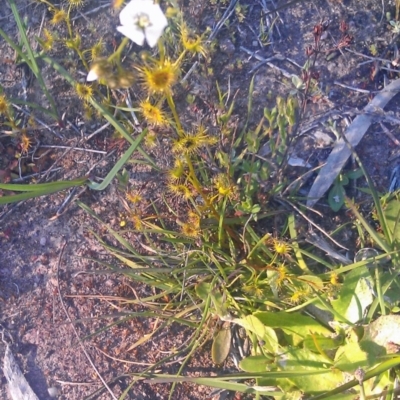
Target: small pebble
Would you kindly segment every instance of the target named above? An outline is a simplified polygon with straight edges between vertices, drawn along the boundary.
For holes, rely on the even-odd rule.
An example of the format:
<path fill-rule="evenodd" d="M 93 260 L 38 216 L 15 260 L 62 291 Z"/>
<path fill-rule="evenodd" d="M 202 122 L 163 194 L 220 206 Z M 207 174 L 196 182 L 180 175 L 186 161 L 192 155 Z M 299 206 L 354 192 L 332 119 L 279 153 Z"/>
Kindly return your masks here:
<path fill-rule="evenodd" d="M 41 237 L 40 240 L 40 244 L 41 246 L 45 246 L 47 241 L 45 237 Z"/>
<path fill-rule="evenodd" d="M 59 392 L 57 388 L 55 387 L 50 387 L 49 389 L 48 387 L 48 392 L 50 396 L 50 397 L 54 398 L 58 396 L 59 394 Z"/>
<path fill-rule="evenodd" d="M 223 39 L 219 42 L 219 46 L 221 50 L 221 51 L 228 55 L 232 55 L 235 51 L 235 47 L 234 45 L 230 39 Z"/>

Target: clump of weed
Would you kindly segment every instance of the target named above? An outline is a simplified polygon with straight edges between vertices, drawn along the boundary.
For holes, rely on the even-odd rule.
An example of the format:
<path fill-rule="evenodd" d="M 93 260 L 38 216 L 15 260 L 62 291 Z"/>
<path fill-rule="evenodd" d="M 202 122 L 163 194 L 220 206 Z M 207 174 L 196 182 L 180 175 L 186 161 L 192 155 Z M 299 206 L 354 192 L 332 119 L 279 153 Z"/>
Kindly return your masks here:
<path fill-rule="evenodd" d="M 352 395 L 374 395 L 377 390 L 393 390 L 395 377 L 389 373 L 400 361 L 389 349 L 387 341 L 376 346 L 378 328 L 372 325 L 377 316 L 381 329 L 389 330 L 391 324 L 398 327 L 399 321 L 386 319 L 399 300 L 397 275 L 384 270 L 381 262 L 398 263 L 397 224 L 400 207 L 397 197 L 382 206 L 375 192 L 374 199 L 382 232 L 376 233 L 349 201 L 348 206 L 380 250 L 371 257 L 361 257 L 354 262 L 324 246 L 318 247 L 340 262 L 333 261 L 302 241 L 305 228 L 299 217 L 306 214 L 282 193 L 290 184 L 286 172 L 289 146 L 292 142 L 298 117 L 308 94 L 314 90 L 313 66 L 323 27 L 316 31 L 315 49 L 308 49 L 309 65 L 294 82 L 296 90 L 287 97 L 277 97 L 272 108 L 266 108 L 258 124 L 251 124 L 254 79 L 250 82 L 247 111 L 235 120 L 235 101 L 215 81 L 214 120 L 186 121 L 180 103 L 175 95 L 188 77 L 192 63 L 197 62 L 209 78 L 211 70 L 208 65 L 210 54 L 205 33 L 199 35 L 192 30 L 176 7 L 169 8 L 166 16 L 160 6 L 151 0 L 133 0 L 121 9 L 118 31 L 125 36 L 110 55 L 105 55 L 102 39 L 90 44 L 74 30 L 71 15 L 85 1 L 69 0 L 58 8 L 46 0 L 38 0 L 48 7 L 53 17 L 39 42 L 42 50 L 36 55 L 25 40 L 26 55 L 18 45 L 15 49 L 40 79 L 36 58 L 50 64 L 74 87 L 88 118 L 95 114 L 104 118 L 129 145 L 108 175 L 100 182 L 84 178 L 62 184 L 32 187 L 19 185 L 15 188 L 25 192 L 13 198 L 19 200 L 86 183 L 93 190 L 104 190 L 116 176 L 119 199 L 125 210 L 119 214 L 119 231 L 104 224 L 109 237 L 103 238 L 93 232 L 105 249 L 123 265 L 118 272 L 155 289 L 154 295 L 133 301 L 147 309 L 141 314 L 144 318 L 155 317 L 162 322 L 129 348 L 134 348 L 154 337 L 174 321 L 193 328 L 194 333 L 186 347 L 172 356 L 185 355 L 179 374 L 194 352 L 208 340 L 213 340 L 212 357 L 216 364 L 222 364 L 230 353 L 232 336 L 236 336 L 235 349 L 242 351 L 236 365 L 246 373 L 217 378 L 180 378 L 216 387 L 279 398 L 288 393 L 296 399 L 306 395 L 325 397 L 346 391 Z M 165 189 L 158 199 L 146 199 L 137 187 L 131 187 L 125 164 L 139 162 L 157 170 L 159 186 Z M 7 95 L 0 93 L 0 115 L 19 141 L 20 157 L 31 148 L 30 138 L 15 119 Z M 61 46 L 78 60 L 68 70 L 50 58 L 55 46 Z M 161 133 L 169 148 L 169 167 L 160 167 L 155 155 Z M 151 50 L 132 55 L 126 51 L 131 40 L 141 47 L 146 42 Z M 156 382 L 159 378 L 154 372 L 155 364 L 139 374 Z M 239 20 L 245 18 L 247 7 L 238 3 L 234 13 Z M 86 83 L 76 78 L 78 67 L 87 72 Z M 241 379 L 255 379 L 256 385 L 232 382 Z M 66 25 L 63 38 L 51 30 Z M 136 247 L 130 241 L 132 235 L 141 235 Z M 244 351 L 241 341 L 251 341 L 250 350 Z M 127 89 L 132 89 L 138 96 L 133 102 Z M 98 218 L 86 205 L 80 204 L 91 216 Z M 43 84 L 43 89 L 52 105 L 51 97 Z M 196 105 L 194 94 L 188 103 Z M 124 104 L 117 96 L 122 90 Z M 53 109 L 53 117 L 58 119 L 58 113 Z M 123 7 L 117 0 L 114 7 Z"/>

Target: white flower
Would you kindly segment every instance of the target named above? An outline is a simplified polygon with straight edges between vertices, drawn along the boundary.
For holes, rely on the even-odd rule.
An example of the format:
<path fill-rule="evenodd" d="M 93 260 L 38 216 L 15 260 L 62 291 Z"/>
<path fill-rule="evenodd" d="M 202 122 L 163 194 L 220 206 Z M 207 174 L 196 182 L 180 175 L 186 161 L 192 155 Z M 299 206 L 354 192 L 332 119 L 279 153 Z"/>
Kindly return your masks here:
<path fill-rule="evenodd" d="M 117 27 L 117 30 L 131 40 L 139 45 L 143 45 L 145 39 L 150 47 L 154 47 L 159 39 L 168 23 L 166 18 L 158 4 L 155 4 L 153 0 L 131 0 L 122 10 L 119 14 L 121 26 Z"/>

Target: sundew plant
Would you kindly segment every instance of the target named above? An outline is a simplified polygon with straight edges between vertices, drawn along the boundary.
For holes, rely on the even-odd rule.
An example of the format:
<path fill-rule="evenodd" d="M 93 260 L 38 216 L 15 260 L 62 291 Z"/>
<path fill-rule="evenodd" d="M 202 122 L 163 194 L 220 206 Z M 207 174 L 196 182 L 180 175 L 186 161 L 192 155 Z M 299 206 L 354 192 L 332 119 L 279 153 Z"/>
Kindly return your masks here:
<path fill-rule="evenodd" d="M 372 270 L 369 257 L 358 258 L 355 263 L 339 256 L 329 259 L 311 249 L 300 246 L 298 231 L 304 215 L 286 194 L 290 185 L 285 174 L 286 156 L 298 112 L 298 97 L 276 98 L 276 107 L 265 108 L 263 117 L 253 129 L 248 124 L 252 110 L 253 80 L 249 85 L 247 118 L 239 124 L 232 123 L 235 105 L 216 83 L 215 96 L 219 111 L 215 120 L 217 132 L 204 124 L 198 123 L 189 128 L 182 123 L 182 111 L 176 106 L 175 89 L 182 81 L 182 74 L 194 60 L 199 65 L 212 59 L 212 42 L 207 42 L 207 32 L 199 36 L 191 32 L 178 10 L 168 8 L 166 20 L 160 7 L 151 1 L 131 1 L 121 12 L 119 31 L 140 46 L 145 42 L 156 50 L 144 54 L 131 68 L 120 66 L 121 54 L 128 41 L 124 39 L 115 53 L 92 64 L 88 78 L 112 88 L 137 85 L 144 94 L 138 108 L 150 130 L 144 142 L 154 142 L 153 127 L 166 127 L 170 133 L 172 167 L 164 171 L 165 193 L 162 206 L 147 204 L 145 208 L 154 210 L 145 214 L 139 204 L 144 200 L 128 186 L 126 190 L 127 220 L 133 227 L 116 232 L 107 226 L 110 234 L 122 247 L 122 251 L 100 240 L 108 250 L 131 269 L 127 274 L 160 290 L 168 299 L 167 303 L 159 302 L 160 309 L 172 307 L 182 324 L 194 324 L 195 334 L 187 349 L 187 360 L 207 340 L 212 340 L 212 360 L 220 366 L 235 349 L 240 349 L 241 359 L 234 359 L 241 373 L 212 378 L 156 377 L 145 371 L 140 375 L 154 382 L 190 381 L 223 389 L 279 398 L 301 398 L 305 395 L 320 398 L 348 394 L 349 399 L 388 390 L 394 383 L 389 370 L 399 361 L 381 341 L 379 354 L 374 353 L 375 329 L 373 324 L 382 324 L 382 330 L 389 330 L 393 320 L 386 319 L 396 299 L 383 295 L 398 284 L 396 279 L 382 272 L 378 259 L 396 248 L 391 234 L 381 240 L 360 215 L 356 215 L 384 253 L 379 252 Z M 146 240 L 147 255 L 139 254 L 126 239 L 128 232 L 142 232 Z M 233 338 L 237 333 L 246 335 L 252 345 L 247 354 Z M 264 142 L 269 144 L 272 158 L 268 160 L 257 155 Z M 240 379 L 254 379 L 255 385 L 231 382 Z M 125 257 L 126 250 L 134 257 L 135 263 Z M 384 216 L 380 224 L 387 226 Z"/>
<path fill-rule="evenodd" d="M 158 383 L 188 381 L 224 390 L 246 393 L 257 398 L 364 398 L 395 393 L 400 358 L 390 344 L 400 345 L 398 320 L 399 282 L 394 270 L 398 265 L 398 219 L 400 203 L 395 193 L 382 201 L 371 186 L 375 208 L 375 225 L 362 216 L 353 202 L 347 198 L 347 207 L 353 218 L 349 223 L 357 226 L 361 244 L 367 243 L 372 249 L 352 259 L 332 248 L 342 225 L 327 233 L 310 218 L 287 173 L 288 155 L 300 113 L 301 87 L 286 97 L 279 96 L 272 107 L 265 107 L 259 121 L 254 122 L 252 102 L 254 78 L 249 82 L 246 109 L 237 110 L 234 96 L 212 77 L 212 63 L 220 25 L 201 33 L 195 32 L 175 1 L 156 2 L 152 0 L 113 1 L 113 7 L 119 11 L 118 37 L 114 52 L 106 54 L 102 39 L 87 49 L 73 25 L 71 15 L 85 1 L 69 0 L 58 7 L 45 0 L 38 0 L 47 6 L 52 15 L 51 25 L 65 27 L 65 38 L 46 28 L 38 39 L 41 49 L 35 53 L 25 41 L 25 51 L 0 32 L 40 79 L 36 59 L 54 68 L 75 90 L 87 119 L 103 119 L 130 145 L 103 180 L 90 177 L 44 186 L 25 185 L 13 186 L 13 190 L 25 192 L 2 201 L 16 201 L 84 184 L 92 190 L 103 191 L 112 182 L 116 184 L 119 200 L 126 210 L 117 229 L 99 218 L 86 204 L 78 204 L 103 225 L 106 235 L 91 231 L 115 261 L 106 265 L 111 269 L 154 289 L 154 295 L 132 301 L 146 309 L 141 318 L 155 317 L 163 322 L 132 345 L 131 349 L 155 338 L 168 325 L 176 322 L 193 329 L 193 334 L 185 347 L 176 351 L 184 360 L 175 376 L 156 374 L 155 370 L 172 357 L 167 357 L 139 373 L 131 373 L 132 380 L 122 399 L 139 378 Z M 184 368 L 196 351 L 212 340 L 211 359 L 218 366 L 232 359 L 239 373 L 196 378 L 183 376 Z M 185 89 L 191 74 L 214 82 L 210 93 L 214 98 L 212 119 L 188 120 L 184 110 L 196 101 L 196 94 L 186 95 Z M 146 197 L 130 182 L 127 165 L 142 165 L 153 170 L 160 192 L 157 198 Z M 58 42 L 85 67 L 85 81 L 76 78 L 76 71 L 52 60 L 51 51 Z M 21 133 L 6 96 L 0 95 L 0 111 L 13 133 Z M 168 154 L 167 166 L 158 161 L 155 150 L 162 145 Z M 12 9 L 23 36 L 24 27 L 12 0 Z M 49 113 L 56 120 L 61 119 L 55 107 Z M 123 95 L 125 103 L 116 101 L 116 94 Z M 236 9 L 244 19 L 245 6 Z M 140 241 L 131 239 L 140 234 Z M 43 85 L 45 95 L 51 98 Z"/>

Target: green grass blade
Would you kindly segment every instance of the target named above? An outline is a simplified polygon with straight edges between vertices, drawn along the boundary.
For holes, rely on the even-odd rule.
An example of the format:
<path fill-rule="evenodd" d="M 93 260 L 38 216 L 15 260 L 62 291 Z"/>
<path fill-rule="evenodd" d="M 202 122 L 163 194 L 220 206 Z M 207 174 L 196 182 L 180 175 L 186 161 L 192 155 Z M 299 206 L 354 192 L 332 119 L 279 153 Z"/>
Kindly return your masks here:
<path fill-rule="evenodd" d="M 18 12 L 18 10 L 14 0 L 9 0 L 9 3 L 19 30 L 20 36 L 24 46 L 28 54 L 27 57 L 23 52 L 23 58 L 27 63 L 37 79 L 42 90 L 50 104 L 54 114 L 59 120 L 57 108 L 53 98 L 47 89 L 43 78 L 41 74 L 29 41 L 26 35 L 25 29 Z"/>
<path fill-rule="evenodd" d="M 136 150 L 143 139 L 147 132 L 147 129 L 144 129 L 141 134 L 137 137 L 129 148 L 111 170 L 100 184 L 94 183 L 90 183 L 89 186 L 92 189 L 97 191 L 104 190 L 110 183 L 122 167 L 126 164 L 133 153 Z"/>
<path fill-rule="evenodd" d="M 9 195 L 0 197 L 0 205 L 8 204 L 50 194 L 55 193 L 59 191 L 73 187 L 78 186 L 85 184 L 89 180 L 86 178 L 82 178 L 73 181 L 53 182 L 47 184 L 27 185 L 14 185 L 17 186 L 29 186 L 30 190 L 23 193 L 18 194 L 14 195 Z M 14 190 L 13 185 L 11 184 L 0 184 L 0 189 Z"/>
<path fill-rule="evenodd" d="M 347 204 L 356 217 L 361 223 L 365 229 L 370 235 L 375 242 L 379 245 L 381 249 L 387 253 L 391 252 L 390 246 L 387 243 L 385 239 L 388 239 L 391 244 L 392 236 L 387 228 L 386 219 L 383 214 L 382 207 L 381 209 L 379 199 L 376 199 L 377 203 L 375 201 L 375 196 L 374 201 L 377 208 L 378 217 L 381 223 L 382 228 L 384 231 L 385 238 L 382 240 L 378 233 L 373 228 L 360 213 L 355 205 L 351 201 L 351 200 L 347 198 Z"/>
<path fill-rule="evenodd" d="M 290 236 L 292 240 L 292 245 L 299 267 L 305 272 L 309 274 L 311 272 L 309 269 L 302 256 L 298 242 L 298 238 L 296 229 L 295 224 L 295 217 L 293 213 L 291 213 L 288 217 L 288 225 Z"/>
<path fill-rule="evenodd" d="M 104 226 L 107 228 L 107 229 L 120 244 L 126 248 L 126 249 L 134 254 L 136 253 L 135 250 L 129 243 L 110 227 L 101 220 L 87 205 L 79 201 L 77 203 L 78 207 L 79 206 L 91 216 L 94 218 Z"/>
<path fill-rule="evenodd" d="M 23 192 L 32 192 L 39 191 L 41 192 L 49 189 L 49 193 L 53 193 L 56 191 L 66 189 L 71 187 L 78 186 L 82 185 L 88 182 L 88 177 L 82 177 L 74 180 L 68 181 L 61 181 L 44 183 L 34 184 L 0 184 L 0 189 L 12 191 Z"/>

